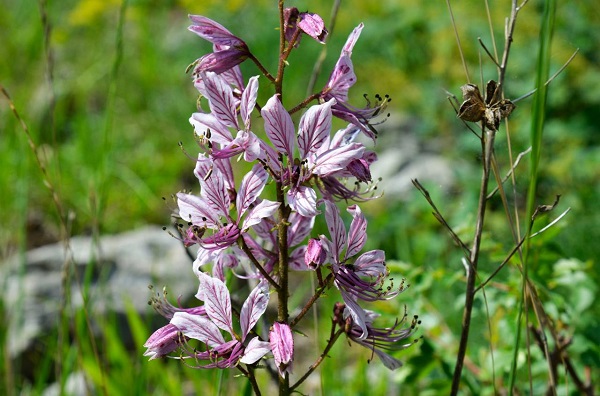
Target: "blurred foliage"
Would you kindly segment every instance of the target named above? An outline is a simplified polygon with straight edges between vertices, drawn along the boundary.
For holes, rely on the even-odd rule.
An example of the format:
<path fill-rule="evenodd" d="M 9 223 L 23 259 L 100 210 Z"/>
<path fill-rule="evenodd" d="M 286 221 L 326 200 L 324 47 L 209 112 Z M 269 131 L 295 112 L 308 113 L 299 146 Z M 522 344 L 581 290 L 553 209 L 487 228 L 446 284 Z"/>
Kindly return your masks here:
<path fill-rule="evenodd" d="M 114 233 L 149 223 L 167 224 L 173 203 L 161 199 L 185 188 L 196 188 L 192 162 L 177 146 L 179 140 L 192 158 L 196 148 L 187 118 L 194 111 L 196 94 L 184 68 L 212 47 L 186 30 L 188 13 L 210 16 L 244 39 L 269 70 L 276 66 L 277 30 L 276 10 L 272 1 L 212 0 L 128 1 L 121 38 L 117 37 L 121 1 L 88 0 L 41 3 L 0 0 L 0 83 L 7 89 L 31 132 L 61 200 L 71 214 L 70 233 Z M 538 195 L 540 203 L 551 203 L 557 193 L 562 195 L 559 212 L 570 206 L 571 212 L 552 229 L 533 240 L 534 279 L 545 307 L 563 336 L 573 340 L 567 351 L 581 377 L 586 366 L 598 375 L 600 368 L 600 308 L 594 303 L 599 293 L 600 213 L 594 203 L 600 201 L 600 28 L 600 4 L 590 1 L 559 3 L 552 52 L 552 70 L 558 70 L 578 47 L 579 55 L 550 85 Z M 352 102 L 360 106 L 364 93 L 391 94 L 390 113 L 414 119 L 411 132 L 430 142 L 455 165 L 456 184 L 451 191 L 436 191 L 435 186 L 427 186 L 451 226 L 467 241 L 472 237 L 479 175 L 479 143 L 456 118 L 444 90 L 459 96 L 459 87 L 467 81 L 459 56 L 448 11 L 443 2 L 356 1 L 343 2 L 334 31 L 326 48 L 305 38 L 302 51 L 290 57 L 284 101 L 288 107 L 297 104 L 289 99 L 303 97 L 313 64 L 324 48 L 328 53 L 316 86 L 324 85 L 348 33 L 361 21 L 366 26 L 352 56 L 359 81 L 350 93 Z M 399 355 L 406 365 L 393 374 L 375 364 L 365 368 L 369 353 L 339 342 L 321 368 L 321 377 L 307 389 L 326 388 L 328 394 L 380 394 L 389 388 L 403 394 L 447 394 L 461 322 L 465 275 L 460 251 L 433 217 L 428 205 L 416 191 L 398 201 L 385 198 L 368 205 L 370 248 L 385 248 L 392 272 L 412 285 L 399 299 L 400 307 L 385 313 L 382 323 L 399 315 L 406 303 L 410 314 L 421 314 L 423 340 Z M 37 382 L 8 374 L 2 385 L 37 394 L 53 377 L 51 354 L 63 358 L 65 367 L 83 370 L 97 388 L 132 394 L 215 393 L 223 383 L 223 394 L 237 394 L 246 385 L 231 373 L 195 371 L 171 361 L 144 361 L 141 346 L 154 327 L 132 312 L 128 318 L 137 350 L 132 352 L 108 317 L 102 327 L 101 356 L 94 356 L 84 324 L 76 330 L 80 349 L 59 350 L 50 334 L 45 357 L 39 358 Z M 3 99 L 0 117 L 0 256 L 59 238 L 56 211 L 19 125 Z M 478 297 L 464 385 L 473 394 L 493 394 L 507 384 L 514 340 L 521 275 L 514 259 Z M 541 2 L 532 0 L 520 13 L 504 93 L 516 99 L 534 88 Z M 496 70 L 476 41 L 479 36 L 489 49 L 493 47 L 483 2 L 453 2 L 453 8 L 472 83 L 496 79 Z M 480 278 L 485 279 L 514 245 L 500 200 L 493 199 L 487 221 Z M 528 392 L 530 367 L 535 395 L 545 391 L 547 370 L 541 350 L 531 341 L 532 364 L 519 357 L 519 391 Z M 531 99 L 524 99 L 510 118 L 510 137 L 513 156 L 528 148 Z M 490 1 L 496 45 L 503 46 L 503 25 L 511 4 Z M 507 188 L 508 199 L 522 204 L 527 183 L 527 161 L 517 168 L 516 195 Z M 328 24 L 331 3 L 298 1 L 293 6 L 322 14 Z M 498 134 L 496 152 L 501 169 L 509 169 L 507 135 Z M 45 54 L 43 16 L 51 23 L 50 52 Z M 329 312 L 323 311 L 317 334 L 327 334 Z M 241 65 L 246 77 L 259 72 L 250 63 Z M 123 59 L 113 76 L 119 45 L 123 48 Z M 357 363 L 340 369 L 337 358 Z M 561 371 L 557 382 L 562 386 L 568 382 Z M 539 219 L 538 230 L 554 217 Z M 560 391 L 564 394 L 575 394 L 572 385 Z M 272 93 L 262 90 L 262 102 Z"/>

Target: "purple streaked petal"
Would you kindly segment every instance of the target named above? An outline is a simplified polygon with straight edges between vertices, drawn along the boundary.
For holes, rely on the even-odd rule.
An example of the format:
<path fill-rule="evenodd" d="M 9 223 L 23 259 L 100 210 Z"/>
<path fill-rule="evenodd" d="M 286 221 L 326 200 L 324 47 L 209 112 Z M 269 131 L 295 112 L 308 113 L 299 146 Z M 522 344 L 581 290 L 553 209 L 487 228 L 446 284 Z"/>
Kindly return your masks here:
<path fill-rule="evenodd" d="M 313 169 L 313 173 L 319 176 L 326 176 L 334 172 L 344 169 L 347 165 L 347 164 L 353 160 L 361 158 L 365 149 L 363 145 L 359 143 L 353 143 L 326 151 L 314 159 Z"/>
<path fill-rule="evenodd" d="M 196 60 L 193 71 L 193 75 L 196 77 L 206 72 L 213 72 L 217 74 L 220 74 L 238 65 L 247 59 L 249 53 L 246 49 L 233 48 L 231 49 L 209 53 Z"/>
<path fill-rule="evenodd" d="M 331 97 L 335 98 L 339 101 L 344 102 L 348 102 L 348 90 L 356 83 L 357 79 L 356 74 L 354 73 L 352 61 L 348 55 L 342 55 L 337 62 L 327 84 L 325 89 L 326 97 Z"/>
<path fill-rule="evenodd" d="M 365 159 L 361 158 L 359 159 L 355 159 L 351 161 L 347 164 L 346 170 L 359 181 L 366 183 L 372 181 L 372 179 L 369 164 Z"/>
<path fill-rule="evenodd" d="M 203 300 L 207 315 L 215 325 L 233 335 L 233 331 L 232 316 L 230 294 L 225 284 L 220 280 L 212 277 L 204 273 L 199 273 L 200 284 L 199 291 L 195 297 Z"/>
<path fill-rule="evenodd" d="M 226 80 L 215 73 L 211 72 L 208 72 L 203 75 L 210 108 L 213 115 L 226 126 L 239 129 L 236 109 L 238 104 L 238 100 L 233 95 L 231 87 Z"/>
<path fill-rule="evenodd" d="M 326 221 L 333 244 L 332 245 L 333 250 L 331 253 L 336 261 L 339 260 L 342 250 L 346 241 L 346 230 L 338 209 L 334 203 L 330 201 L 325 201 L 326 209 Z"/>
<path fill-rule="evenodd" d="M 385 264 L 385 252 L 381 250 L 372 250 L 361 255 L 354 263 L 354 271 L 356 275 L 363 276 L 368 276 L 376 278 L 380 276 L 385 275 L 387 271 Z"/>
<path fill-rule="evenodd" d="M 298 142 L 301 158 L 307 158 L 309 154 L 316 152 L 329 137 L 331 128 L 332 116 L 331 108 L 337 102 L 332 99 L 320 105 L 311 106 L 302 117 L 299 124 L 299 131 Z"/>
<path fill-rule="evenodd" d="M 293 212 L 289 217 L 289 221 L 290 225 L 288 228 L 288 242 L 289 246 L 295 246 L 301 243 L 308 235 L 312 230 L 314 226 L 315 218 L 302 216 L 297 213 Z"/>
<path fill-rule="evenodd" d="M 359 340 L 363 340 L 367 337 L 368 333 L 366 322 L 366 314 L 365 310 L 358 305 L 353 296 L 343 291 L 343 289 L 340 289 L 342 296 L 346 306 L 347 313 L 351 316 L 354 323 L 357 326 L 362 330 L 362 334 L 358 338 Z"/>
<path fill-rule="evenodd" d="M 261 140 L 260 143 L 261 154 L 259 158 L 271 169 L 272 173 L 277 174 L 275 175 L 280 175 L 282 171 L 281 164 L 278 158 L 278 154 L 272 147 Z"/>
<path fill-rule="evenodd" d="M 252 203 L 254 203 L 263 190 L 268 178 L 268 173 L 260 163 L 254 165 L 251 171 L 244 176 L 236 199 L 236 206 L 238 213 L 238 221 Z"/>
<path fill-rule="evenodd" d="M 355 28 L 354 28 L 352 32 L 347 39 L 347 40 L 342 50 L 342 54 L 346 54 L 349 56 L 351 56 L 353 48 L 357 41 L 359 37 L 364 26 L 364 25 L 365 24 L 361 23 Z"/>
<path fill-rule="evenodd" d="M 196 112 L 198 113 L 193 113 L 189 120 L 190 124 L 194 127 L 195 134 L 200 137 L 204 137 L 208 136 L 210 130 L 210 141 L 214 143 L 223 144 L 229 144 L 233 139 L 231 133 L 227 127 L 212 114 L 202 113 Z"/>
<path fill-rule="evenodd" d="M 179 215 L 184 221 L 188 221 L 197 226 L 211 228 L 216 228 L 219 221 L 218 214 L 213 210 L 211 210 L 210 206 L 204 199 L 197 196 L 179 192 L 181 193 L 177 193 L 177 203 L 179 210 Z"/>
<path fill-rule="evenodd" d="M 353 142 L 360 132 L 359 128 L 352 124 L 347 124 L 346 128 L 338 130 L 334 135 L 332 140 L 330 144 L 330 148 L 339 147 Z"/>
<path fill-rule="evenodd" d="M 212 171 L 213 163 L 214 163 L 213 159 L 206 157 L 204 153 L 199 153 L 198 157 L 194 171 L 194 175 L 200 180 L 204 180 Z"/>
<path fill-rule="evenodd" d="M 244 340 L 249 332 L 256 324 L 259 318 L 265 313 L 269 299 L 269 286 L 267 280 L 262 280 L 252 291 L 244 303 L 240 313 L 240 320 L 242 335 L 242 340 Z"/>
<path fill-rule="evenodd" d="M 372 351 L 380 358 L 385 367 L 391 370 L 395 370 L 399 368 L 403 365 L 401 361 L 380 350 L 376 348 Z"/>
<path fill-rule="evenodd" d="M 168 324 L 156 330 L 148 339 L 144 345 L 147 349 L 143 355 L 146 356 L 150 356 L 150 360 L 151 360 L 163 357 L 176 350 L 181 344 L 181 339 L 178 328 L 171 324 Z"/>
<path fill-rule="evenodd" d="M 240 113 L 246 130 L 250 129 L 251 114 L 254 109 L 256 102 L 258 90 L 258 80 L 259 76 L 254 76 L 249 79 L 248 84 L 242 95 L 240 105 Z"/>
<path fill-rule="evenodd" d="M 347 108 L 343 106 L 338 103 L 337 105 L 332 108 L 332 113 L 335 117 L 339 118 L 356 126 L 368 137 L 375 142 L 377 137 L 374 131 L 369 128 L 368 121 L 363 118 L 359 119 L 356 114 Z"/>
<path fill-rule="evenodd" d="M 220 173 L 224 180 L 226 188 L 230 190 L 234 190 L 235 188 L 233 169 L 230 160 L 214 159 L 214 167 L 219 170 Z"/>
<path fill-rule="evenodd" d="M 230 204 L 230 198 L 228 192 L 225 187 L 225 179 L 216 168 L 212 172 L 208 178 L 205 177 L 200 180 L 201 190 L 200 196 L 209 204 L 211 208 L 221 215 L 226 216 L 228 215 Z"/>
<path fill-rule="evenodd" d="M 345 258 L 349 258 L 354 256 L 363 248 L 367 238 L 366 228 L 367 230 L 367 222 L 359 207 L 356 205 L 351 205 L 346 210 L 353 216 L 353 220 L 350 226 L 348 234 L 347 249 L 346 248 Z"/>
<path fill-rule="evenodd" d="M 197 315 L 192 315 L 185 312 L 176 312 L 172 318 L 170 323 L 176 327 L 186 336 L 200 341 L 207 344 L 209 347 L 213 348 L 226 343 L 218 327 L 209 319 L 203 316 Z"/>
<path fill-rule="evenodd" d="M 221 76 L 232 86 L 236 88 L 240 91 L 244 89 L 244 83 L 242 74 L 239 66 L 234 66 L 234 67 L 222 73 Z"/>
<path fill-rule="evenodd" d="M 245 46 L 245 42 L 235 36 L 223 26 L 216 22 L 206 17 L 199 15 L 188 15 L 193 24 L 188 29 L 202 38 L 216 45 L 232 47 L 233 46 Z"/>
<path fill-rule="evenodd" d="M 270 351 L 270 346 L 268 342 L 260 341 L 258 337 L 253 337 L 255 338 L 251 339 L 244 351 L 244 355 L 242 357 L 239 361 L 244 364 L 253 364 L 265 355 Z"/>
<path fill-rule="evenodd" d="M 305 12 L 299 14 L 297 25 L 302 31 L 316 40 L 324 45 L 328 32 L 325 26 L 323 19 L 317 14 Z"/>
<path fill-rule="evenodd" d="M 281 375 L 285 372 L 289 372 L 294 353 L 294 343 L 291 328 L 285 323 L 275 322 L 270 330 L 269 337 L 270 348 L 273 354 L 276 365 Z"/>
<path fill-rule="evenodd" d="M 278 95 L 275 95 L 270 98 L 262 109 L 261 114 L 264 119 L 264 125 L 265 131 L 271 142 L 280 153 L 285 153 L 291 159 L 293 156 L 295 141 L 295 131 L 293 122 L 290 115 L 281 103 Z"/>
<path fill-rule="evenodd" d="M 316 216 L 318 212 L 316 208 L 316 201 L 317 197 L 316 192 L 312 188 L 304 186 L 299 186 L 299 187 L 290 189 L 287 194 L 288 202 L 289 206 L 299 214 L 299 215 L 307 217 L 312 217 Z"/>
<path fill-rule="evenodd" d="M 323 264 L 324 264 L 327 259 L 327 253 L 323 245 L 323 240 L 316 238 L 311 238 L 308 244 L 305 252 L 304 261 L 306 267 L 314 270 Z"/>
<path fill-rule="evenodd" d="M 237 225 L 233 223 L 231 223 L 219 229 L 217 232 L 210 236 L 202 239 L 201 244 L 202 247 L 208 250 L 219 251 L 231 246 L 237 241 L 241 234 L 241 231 Z"/>
<path fill-rule="evenodd" d="M 252 226 L 257 224 L 261 222 L 263 218 L 272 216 L 280 205 L 280 203 L 268 200 L 262 200 L 259 204 L 249 211 L 247 216 L 243 222 L 241 229 L 245 231 Z"/>
<path fill-rule="evenodd" d="M 213 250 L 210 250 L 199 247 L 196 258 L 193 263 L 193 272 L 197 277 L 201 271 L 200 268 L 205 265 L 213 262 L 218 253 Z"/>

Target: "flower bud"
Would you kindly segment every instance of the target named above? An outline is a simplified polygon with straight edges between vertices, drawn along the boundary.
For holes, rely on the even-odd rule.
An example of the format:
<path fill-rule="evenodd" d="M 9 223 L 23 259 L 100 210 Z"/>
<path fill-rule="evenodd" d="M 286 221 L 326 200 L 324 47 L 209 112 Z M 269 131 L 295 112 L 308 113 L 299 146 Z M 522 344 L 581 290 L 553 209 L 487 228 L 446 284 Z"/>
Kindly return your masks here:
<path fill-rule="evenodd" d="M 276 364 L 281 376 L 284 376 L 284 373 L 291 371 L 294 349 L 293 337 L 291 329 L 288 324 L 275 322 L 271 328 L 269 336 L 270 347 Z"/>
<path fill-rule="evenodd" d="M 312 238 L 308 241 L 308 245 L 305 254 L 305 262 L 308 267 L 315 270 L 325 262 L 326 258 L 326 253 L 322 245 L 322 241 L 316 238 Z"/>

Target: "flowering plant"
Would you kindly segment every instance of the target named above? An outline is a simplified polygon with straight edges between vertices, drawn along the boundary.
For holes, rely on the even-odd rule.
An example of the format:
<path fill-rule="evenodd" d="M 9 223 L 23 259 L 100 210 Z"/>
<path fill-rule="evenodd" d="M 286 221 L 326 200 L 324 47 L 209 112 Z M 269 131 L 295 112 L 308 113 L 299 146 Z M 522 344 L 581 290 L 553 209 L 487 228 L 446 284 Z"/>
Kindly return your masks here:
<path fill-rule="evenodd" d="M 366 242 L 367 221 L 357 204 L 347 207 L 353 219 L 347 232 L 335 202 L 373 200 L 370 166 L 378 157 L 356 138 L 362 133 L 374 142 L 377 135 L 370 121 L 385 109 L 387 98 L 361 108 L 349 104 L 348 91 L 356 81 L 350 54 L 364 27 L 361 23 L 351 32 L 325 87 L 301 101 L 299 105 L 287 111 L 283 104 L 283 81 L 289 53 L 297 49 L 304 34 L 324 44 L 329 34 L 320 15 L 283 7 L 280 1 L 280 45 L 278 71 L 272 75 L 254 55 L 247 44 L 218 23 L 204 16 L 192 15 L 190 30 L 213 44 L 214 51 L 201 57 L 192 64 L 193 83 L 208 106 L 200 106 L 190 119 L 200 148 L 194 171 L 200 186 L 199 194 L 177 193 L 178 217 L 188 226 L 180 225 L 181 238 L 186 247 L 198 248 L 192 268 L 200 283 L 196 296 L 204 304 L 194 308 L 179 308 L 154 295 L 152 304 L 170 322 L 150 336 L 145 346 L 151 359 L 170 356 L 184 360 L 196 368 L 235 368 L 249 379 L 256 394 L 261 394 L 254 369 L 261 367 L 271 371 L 279 380 L 280 394 L 290 394 L 311 374 L 343 333 L 351 341 L 368 348 L 391 370 L 402 364 L 385 351 L 404 349 L 418 322 L 416 317 L 408 324 L 406 313 L 390 328 L 376 328 L 373 323 L 378 314 L 363 308 L 364 302 L 392 299 L 404 290 L 404 281 L 396 288 L 389 279 L 383 250 L 374 250 L 360 254 Z M 343 302 L 333 306 L 332 330 L 322 356 L 291 384 L 294 355 L 294 334 L 305 315 L 324 293 L 333 287 L 340 291 Z M 303 307 L 291 307 L 288 298 L 291 292 L 290 272 L 302 271 L 301 276 L 316 277 L 319 286 Z M 247 60 L 254 62 L 275 92 L 263 106 L 258 103 L 259 75 L 245 80 L 238 65 Z M 225 282 L 232 274 L 254 286 L 240 309 L 232 304 L 232 293 L 240 300 L 242 290 L 230 291 Z M 235 180 L 232 161 L 240 158 L 254 165 L 238 184 Z M 316 219 L 323 211 L 330 235 L 310 236 Z M 271 292 L 277 296 L 277 315 L 266 312 Z M 349 122 L 348 126 L 332 134 L 333 117 Z M 293 115 L 303 110 L 298 126 L 294 126 Z M 262 122 L 260 128 L 253 122 L 252 115 L 260 115 Z M 354 187 L 348 187 L 347 179 L 355 179 Z"/>

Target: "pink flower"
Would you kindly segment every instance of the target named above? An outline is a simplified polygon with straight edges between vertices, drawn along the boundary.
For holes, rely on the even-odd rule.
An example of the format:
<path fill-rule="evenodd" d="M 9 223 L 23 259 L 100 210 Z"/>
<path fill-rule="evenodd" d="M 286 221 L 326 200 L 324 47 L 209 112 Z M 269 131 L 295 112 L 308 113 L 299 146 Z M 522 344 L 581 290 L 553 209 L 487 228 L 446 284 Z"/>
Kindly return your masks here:
<path fill-rule="evenodd" d="M 226 368 L 233 367 L 240 363 L 253 364 L 270 351 L 269 343 L 262 341 L 257 337 L 247 340 L 250 331 L 256 324 L 265 311 L 269 298 L 268 282 L 262 280 L 250 294 L 243 305 L 240 314 L 240 320 L 241 334 L 235 334 L 232 317 L 231 299 L 229 291 L 223 282 L 200 272 L 200 286 L 196 297 L 204 303 L 206 315 L 196 315 L 177 311 L 169 323 L 174 326 L 186 337 L 198 340 L 205 344 L 208 350 L 200 352 L 195 349 L 186 348 L 182 347 L 182 359 L 193 359 L 197 361 L 206 360 L 210 362 L 205 365 L 197 365 L 196 368 Z M 226 341 L 220 331 L 228 333 L 231 337 L 231 341 Z"/>
<path fill-rule="evenodd" d="M 353 106 L 348 103 L 348 91 L 355 83 L 357 79 L 353 69 L 351 58 L 353 48 L 357 41 L 364 26 L 361 22 L 353 31 L 349 36 L 342 50 L 339 58 L 331 74 L 328 82 L 321 92 L 321 99 L 326 101 L 335 98 L 337 103 L 332 107 L 332 112 L 334 116 L 353 124 L 374 141 L 376 138 L 376 132 L 369 122 L 373 118 L 382 113 L 390 99 L 387 95 L 384 99 L 376 95 L 377 102 L 372 106 L 367 99 L 367 106 L 363 108 L 358 108 Z"/>
<path fill-rule="evenodd" d="M 189 222 L 192 229 L 212 230 L 214 232 L 208 235 L 204 232 L 194 241 L 206 250 L 222 250 L 234 244 L 243 232 L 247 231 L 251 227 L 261 222 L 263 218 L 271 216 L 279 206 L 278 202 L 257 199 L 264 188 L 268 178 L 268 174 L 260 164 L 256 164 L 245 176 L 236 195 L 235 202 L 236 213 L 235 217 L 230 214 L 232 181 L 227 177 L 216 167 L 209 168 L 211 161 L 200 155 L 196 169 L 196 174 L 199 180 L 201 189 L 199 196 L 183 193 L 177 193 L 180 218 Z"/>
<path fill-rule="evenodd" d="M 220 24 L 206 17 L 199 15 L 190 15 L 189 17 L 193 24 L 188 29 L 202 38 L 212 43 L 214 48 L 214 52 L 203 56 L 195 61 L 193 75 L 198 78 L 201 73 L 210 71 L 220 74 L 229 70 L 238 65 L 249 57 L 250 52 L 245 42 L 230 32 Z"/>
<path fill-rule="evenodd" d="M 309 186 L 311 177 L 323 178 L 344 170 L 351 161 L 362 158 L 365 151 L 364 145 L 340 138 L 339 133 L 332 140 L 330 134 L 332 119 L 332 114 L 331 110 L 335 103 L 334 99 L 322 104 L 310 107 L 300 120 L 297 138 L 291 117 L 281 103 L 277 95 L 269 99 L 261 111 L 263 117 L 265 121 L 265 132 L 278 153 L 287 157 L 287 167 L 281 170 L 279 177 L 283 184 L 290 187 L 287 194 L 288 202 L 291 208 L 303 216 L 311 217 L 317 215 L 317 196 L 315 190 Z M 296 146 L 300 157 L 295 158 Z"/>
<path fill-rule="evenodd" d="M 354 321 L 348 307 L 340 303 L 336 303 L 334 307 L 334 320 L 341 328 L 345 329 L 346 334 L 352 341 L 369 349 L 380 358 L 384 365 L 390 370 L 394 370 L 402 366 L 401 362 L 384 351 L 392 351 L 403 350 L 414 344 L 414 342 L 400 344 L 400 342 L 405 340 L 412 336 L 420 323 L 417 316 L 414 317 L 409 327 L 401 328 L 402 324 L 408 319 L 406 313 L 400 321 L 396 320 L 395 324 L 389 328 L 376 328 L 372 323 L 379 315 L 371 311 L 364 311 L 365 325 L 367 334 L 365 338 L 363 328 Z"/>
<path fill-rule="evenodd" d="M 312 269 L 315 269 L 325 262 L 327 254 L 323 247 L 322 241 L 316 238 L 311 238 L 308 243 L 305 255 L 305 262 L 308 267 Z"/>
<path fill-rule="evenodd" d="M 396 296 L 403 288 L 403 284 L 397 289 L 385 285 L 386 280 L 389 272 L 385 263 L 385 253 L 380 250 L 374 250 L 364 253 L 357 258 L 353 259 L 363 247 L 366 241 L 367 221 L 357 205 L 349 206 L 348 211 L 354 217 L 347 234 L 338 210 L 334 203 L 325 200 L 326 210 L 326 218 L 331 238 L 331 241 L 323 236 L 321 238 L 329 253 L 328 261 L 332 264 L 331 269 L 334 275 L 334 284 L 340 291 L 354 322 L 362 331 L 362 338 L 367 337 L 367 328 L 364 310 L 358 304 L 358 300 L 369 301 L 387 300 Z"/>
<path fill-rule="evenodd" d="M 305 12 L 299 12 L 297 8 L 293 7 L 284 9 L 285 29 L 285 34 L 287 42 L 292 42 L 294 39 L 293 46 L 296 47 L 299 45 L 301 37 L 300 33 L 304 33 L 313 38 L 324 45 L 328 32 L 322 18 L 317 14 Z"/>

